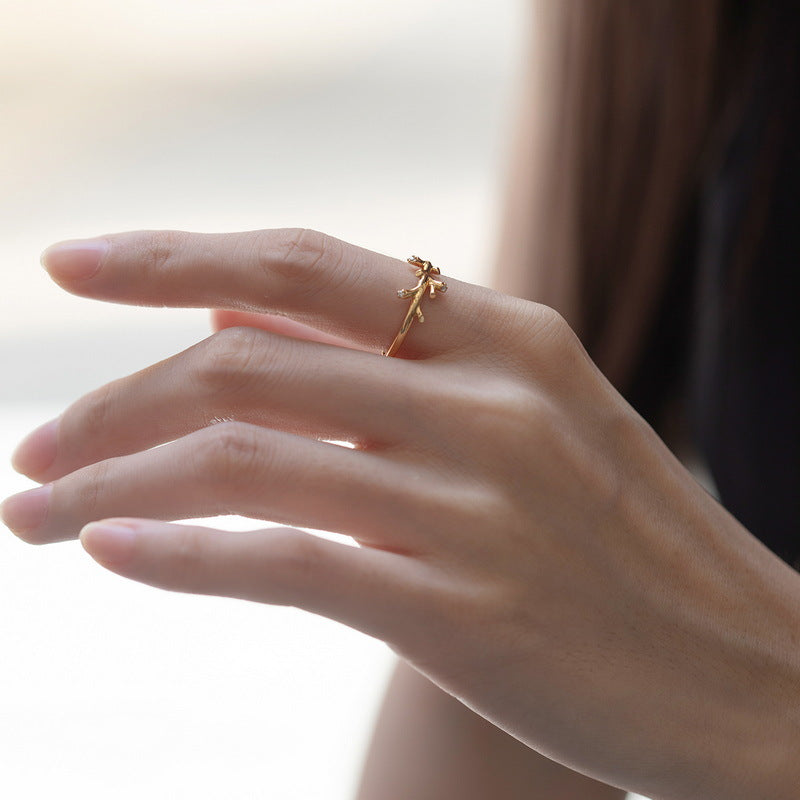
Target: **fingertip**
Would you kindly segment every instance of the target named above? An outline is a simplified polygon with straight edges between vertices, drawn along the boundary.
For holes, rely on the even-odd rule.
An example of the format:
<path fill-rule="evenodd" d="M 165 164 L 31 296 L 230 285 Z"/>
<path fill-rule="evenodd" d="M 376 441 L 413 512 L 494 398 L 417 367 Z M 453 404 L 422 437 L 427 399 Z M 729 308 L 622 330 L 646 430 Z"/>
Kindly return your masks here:
<path fill-rule="evenodd" d="M 229 326 L 225 323 L 228 312 L 222 309 L 210 309 L 210 327 L 213 332 L 217 332 Z"/>
<path fill-rule="evenodd" d="M 135 522 L 117 519 L 110 519 L 89 523 L 82 528 L 79 535 L 80 542 L 88 554 L 102 565 L 108 565 L 119 566 L 129 561 L 133 554 L 138 533 L 140 528 Z"/>
<path fill-rule="evenodd" d="M 211 322 L 212 328 L 215 332 L 225 329 L 235 327 L 252 327 L 267 330 L 271 330 L 275 319 L 273 315 L 229 309 L 215 309 L 211 311 Z"/>
<path fill-rule="evenodd" d="M 110 242 L 104 239 L 91 239 L 87 240 L 72 240 L 60 242 L 50 246 L 43 251 L 40 257 L 40 263 L 56 282 L 66 281 L 82 281 L 93 277 L 99 270 L 110 248 Z"/>
<path fill-rule="evenodd" d="M 44 474 L 55 460 L 57 449 L 58 430 L 60 423 L 61 417 L 57 417 L 37 428 L 18 444 L 11 457 L 11 463 L 14 470 L 21 474 L 31 477 Z"/>
<path fill-rule="evenodd" d="M 7 498 L 0 505 L 0 520 L 19 538 L 31 544 L 44 543 L 48 539 L 41 536 L 41 530 L 45 525 L 49 513 L 53 484 L 49 483 L 17 494 Z"/>

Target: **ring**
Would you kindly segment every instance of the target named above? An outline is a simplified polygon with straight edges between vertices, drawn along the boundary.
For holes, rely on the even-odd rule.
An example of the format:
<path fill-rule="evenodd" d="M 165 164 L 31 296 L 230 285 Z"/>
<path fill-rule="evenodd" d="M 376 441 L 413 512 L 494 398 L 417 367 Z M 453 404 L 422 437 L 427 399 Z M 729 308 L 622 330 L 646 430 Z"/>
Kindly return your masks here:
<path fill-rule="evenodd" d="M 433 298 L 437 291 L 443 293 L 447 291 L 447 284 L 441 280 L 437 280 L 432 276 L 440 274 L 440 270 L 427 261 L 413 255 L 407 259 L 408 263 L 417 268 L 414 275 L 419 279 L 417 284 L 409 289 L 401 289 L 397 291 L 397 296 L 401 299 L 413 298 L 396 337 L 388 349 L 382 353 L 386 356 L 393 356 L 399 349 L 416 315 L 420 323 L 425 321 L 420 305 L 427 290 Z"/>

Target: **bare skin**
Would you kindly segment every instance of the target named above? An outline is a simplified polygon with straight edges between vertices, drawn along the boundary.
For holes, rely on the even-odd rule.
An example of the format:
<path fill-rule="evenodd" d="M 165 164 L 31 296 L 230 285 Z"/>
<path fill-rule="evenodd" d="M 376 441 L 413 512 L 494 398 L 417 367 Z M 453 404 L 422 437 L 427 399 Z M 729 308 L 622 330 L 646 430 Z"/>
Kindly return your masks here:
<path fill-rule="evenodd" d="M 444 692 L 404 662 L 399 662 L 390 685 L 367 759 L 357 800 L 456 800 L 587 800 L 624 800 L 626 792 L 595 781 L 542 756 L 490 723 Z"/>
<path fill-rule="evenodd" d="M 521 748 L 518 741 L 453 699 L 401 660 L 382 706 L 366 761 L 357 800 L 397 800 L 427 797 L 446 800 L 624 800 L 626 792 L 559 765 L 529 748 Z M 542 49 L 552 45 L 545 37 L 539 36 L 535 47 L 531 47 L 517 103 L 516 135 L 511 154 L 503 228 L 493 284 L 508 294 L 524 297 L 539 283 L 537 297 L 544 293 L 541 284 L 564 272 L 540 268 L 551 262 L 551 255 L 537 257 L 548 232 L 537 230 L 538 204 L 547 199 L 531 188 L 544 185 L 538 170 L 543 161 L 541 135 L 548 127 L 539 117 L 549 108 L 539 77 Z M 215 324 L 238 325 L 235 315 L 225 314 L 215 317 Z M 257 317 L 245 324 L 258 324 Z M 532 31 L 539 35 L 538 25 Z"/>
<path fill-rule="evenodd" d="M 550 309 L 452 279 L 423 324 L 412 328 L 397 359 L 379 355 L 391 334 L 386 321 L 403 316 L 394 290 L 407 284 L 409 264 L 307 230 L 219 235 L 137 231 L 53 248 L 44 257 L 50 273 L 65 289 L 90 298 L 147 305 L 202 306 L 288 315 L 353 345 L 306 341 L 252 328 L 227 328 L 183 353 L 81 398 L 17 450 L 15 465 L 45 486 L 4 501 L 3 521 L 25 541 L 42 544 L 76 537 L 99 563 L 118 574 L 160 587 L 299 606 L 381 638 L 418 671 L 483 717 L 548 758 L 615 786 L 663 800 L 795 798 L 800 775 L 796 754 L 800 731 L 800 577 L 775 557 L 709 496 L 599 372 L 562 318 Z M 349 535 L 360 547 L 322 540 L 292 528 L 231 534 L 161 521 L 230 512 Z M 350 440 L 350 450 L 321 440 Z"/>
<path fill-rule="evenodd" d="M 554 800 L 624 800 L 627 792 L 576 772 L 541 755 L 483 718 L 437 686 L 404 661 L 399 660 L 387 690 L 366 757 L 356 800 L 450 800 Z M 348 342 L 284 318 L 244 312 L 215 310 L 212 314 L 212 327 L 217 331 L 230 327 L 247 325 L 298 338 L 351 347 Z"/>

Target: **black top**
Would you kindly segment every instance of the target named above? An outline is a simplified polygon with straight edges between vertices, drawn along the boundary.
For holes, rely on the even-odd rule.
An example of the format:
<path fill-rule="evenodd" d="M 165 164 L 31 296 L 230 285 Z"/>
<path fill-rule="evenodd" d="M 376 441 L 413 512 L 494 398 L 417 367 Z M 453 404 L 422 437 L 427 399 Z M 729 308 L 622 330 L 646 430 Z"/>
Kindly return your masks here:
<path fill-rule="evenodd" d="M 797 279 L 800 262 L 800 134 L 796 97 L 776 115 L 763 99 L 775 93 L 758 94 L 740 130 L 732 140 L 718 173 L 708 182 L 702 207 L 696 293 L 694 349 L 690 386 L 690 412 L 697 443 L 706 458 L 725 506 L 752 532 L 781 557 L 800 569 L 800 396 L 798 392 L 798 347 L 800 343 Z"/>

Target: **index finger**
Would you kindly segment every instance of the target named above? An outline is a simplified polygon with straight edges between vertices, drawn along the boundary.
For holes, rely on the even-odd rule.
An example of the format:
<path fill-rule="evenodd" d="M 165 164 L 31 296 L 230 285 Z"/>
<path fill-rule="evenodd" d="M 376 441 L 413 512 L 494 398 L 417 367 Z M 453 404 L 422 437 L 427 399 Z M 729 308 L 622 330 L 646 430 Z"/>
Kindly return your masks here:
<path fill-rule="evenodd" d="M 53 278 L 66 290 L 86 297 L 128 304 L 185 307 L 213 307 L 283 314 L 327 332 L 342 336 L 368 349 L 385 350 L 395 336 L 410 302 L 398 300 L 398 290 L 415 286 L 414 267 L 404 261 L 361 248 L 309 229 L 275 229 L 240 233 L 206 234 L 170 231 L 146 231 L 111 234 L 95 240 L 65 242 L 49 247 L 41 259 Z M 399 355 L 426 358 L 479 339 L 482 309 L 495 293 L 483 288 L 445 277 L 451 290 L 445 295 L 423 298 L 424 324 L 414 323 Z"/>

